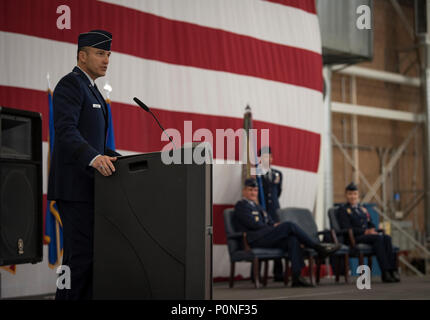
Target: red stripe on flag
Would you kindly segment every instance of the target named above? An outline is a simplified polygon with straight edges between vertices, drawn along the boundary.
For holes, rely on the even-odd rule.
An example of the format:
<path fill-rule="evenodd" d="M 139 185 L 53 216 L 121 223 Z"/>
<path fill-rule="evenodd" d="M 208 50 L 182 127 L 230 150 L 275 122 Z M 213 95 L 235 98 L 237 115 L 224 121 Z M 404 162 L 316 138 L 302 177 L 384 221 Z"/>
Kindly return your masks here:
<path fill-rule="evenodd" d="M 123 7 L 97 1 L 85 1 L 71 0 L 66 2 L 71 10 L 71 30 L 61 30 L 56 27 L 56 21 L 60 15 L 56 13 L 56 8 L 64 2 L 55 0 L 34 1 L 30 0 L 20 0 L 18 1 L 2 1 L 0 8 L 2 15 L 0 22 L 0 30 L 67 42 L 77 44 L 78 33 L 101 28 L 111 31 L 113 35 L 112 50 L 143 58 L 181 65 L 251 76 L 305 87 L 322 92 L 322 59 L 320 54 L 311 51 L 265 41 L 221 30 L 169 19 Z"/>
<path fill-rule="evenodd" d="M 262 129 L 270 129 L 269 141 L 273 151 L 274 165 L 313 172 L 317 172 L 318 168 L 320 147 L 320 135 L 315 133 L 295 128 L 254 120 L 253 122 L 254 128 L 258 130 L 257 147 L 260 148 L 260 133 Z M 161 140 L 161 130 L 151 116 L 139 108 L 125 104 L 113 102 L 111 107 L 114 124 L 117 149 L 134 150 L 143 152 L 158 151 L 167 143 Z M 192 121 L 192 132 L 194 133 L 199 129 L 207 129 L 214 135 L 213 148 L 214 157 L 227 159 L 227 139 L 224 144 L 224 157 L 217 157 L 218 153 L 216 146 L 216 129 L 231 129 L 235 131 L 243 127 L 243 119 L 230 117 L 171 111 L 151 108 L 165 129 L 174 128 L 180 132 L 182 139 L 181 143 L 190 142 L 185 135 L 184 121 Z M 235 160 L 239 160 L 239 139 L 235 140 Z M 194 140 L 201 141 L 201 139 Z"/>
<path fill-rule="evenodd" d="M 216 244 L 227 244 L 226 237 L 224 223 L 224 217 L 223 213 L 225 209 L 234 207 L 234 205 L 220 205 L 214 204 L 213 207 L 213 228 L 214 232 L 213 237 L 213 243 Z"/>
<path fill-rule="evenodd" d="M 283 5 L 297 8 L 316 15 L 316 11 L 315 0 L 264 0 L 270 2 L 277 3 Z"/>
<path fill-rule="evenodd" d="M 295 128 L 254 120 L 254 127 L 260 133 L 262 129 L 270 129 L 270 144 L 273 150 L 274 165 L 313 172 L 317 172 L 318 168 L 320 144 L 320 135 L 315 133 Z M 116 102 L 112 102 L 111 108 L 115 131 L 115 139 L 117 149 L 141 152 L 159 151 L 168 143 L 161 140 L 161 131 L 151 116 L 139 108 L 131 105 Z M 181 135 L 181 143 L 190 142 L 184 135 L 184 121 L 192 121 L 192 133 L 199 129 L 208 129 L 214 136 L 214 144 L 217 129 L 231 129 L 235 131 L 243 127 L 243 119 L 223 116 L 208 115 L 185 112 L 180 112 L 151 108 L 154 113 L 166 129 L 171 128 L 177 129 Z M 12 87 L 0 86 L 0 105 L 13 108 L 42 112 L 43 140 L 47 142 L 49 122 L 48 114 L 49 110 L 47 93 L 43 91 Z M 236 138 L 234 159 L 239 161 L 239 140 Z M 227 140 L 224 144 L 224 159 L 227 159 Z M 258 136 L 258 147 L 260 147 L 260 136 Z M 214 156 L 218 154 L 214 145 Z"/>

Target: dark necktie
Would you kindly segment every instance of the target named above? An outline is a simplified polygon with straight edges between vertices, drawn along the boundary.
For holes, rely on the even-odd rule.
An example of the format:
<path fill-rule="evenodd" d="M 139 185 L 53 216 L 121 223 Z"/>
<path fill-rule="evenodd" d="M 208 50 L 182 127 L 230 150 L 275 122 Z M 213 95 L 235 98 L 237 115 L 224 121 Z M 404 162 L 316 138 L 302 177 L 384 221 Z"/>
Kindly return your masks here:
<path fill-rule="evenodd" d="M 94 87 L 98 95 L 99 99 L 101 99 L 101 101 L 104 101 L 104 99 L 102 95 L 98 89 L 98 88 L 95 82 L 94 83 Z M 106 116 L 106 111 L 104 107 L 104 103 L 102 103 L 101 107 L 104 115 Z"/>

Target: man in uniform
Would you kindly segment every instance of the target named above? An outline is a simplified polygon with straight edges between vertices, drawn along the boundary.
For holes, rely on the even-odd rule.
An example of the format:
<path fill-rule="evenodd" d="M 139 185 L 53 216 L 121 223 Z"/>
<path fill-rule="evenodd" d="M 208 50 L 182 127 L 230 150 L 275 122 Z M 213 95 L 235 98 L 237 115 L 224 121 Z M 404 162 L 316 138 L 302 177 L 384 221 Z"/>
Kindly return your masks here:
<path fill-rule="evenodd" d="M 288 256 L 291 261 L 292 269 L 292 287 L 309 287 L 313 286 L 300 276 L 301 270 L 304 266 L 304 262 L 301 248 L 301 244 L 314 249 L 323 258 L 339 249 L 340 245 L 330 245 L 324 246 L 310 238 L 306 233 L 295 224 L 291 222 L 275 223 L 262 207 L 256 203 L 258 196 L 258 187 L 255 179 L 251 178 L 245 181 L 243 192 L 243 199 L 236 203 L 233 218 L 233 224 L 238 232 L 246 232 L 246 236 L 250 247 L 271 248 L 280 248 L 288 252 Z"/>
<path fill-rule="evenodd" d="M 62 264 L 70 267 L 71 283 L 71 289 L 57 289 L 56 299 L 92 299 L 92 274 L 94 219 L 94 175 L 96 170 L 105 176 L 110 176 L 115 170 L 113 163 L 119 154 L 106 147 L 108 124 L 108 108 L 94 81 L 99 77 L 105 76 L 108 67 L 112 37 L 111 33 L 103 30 L 93 30 L 89 32 L 80 34 L 78 40 L 77 66 L 68 74 L 61 79 L 54 90 L 53 103 L 55 138 L 49 177 L 48 192 L 48 200 L 56 200 L 63 227 L 63 240 L 64 250 Z"/>
<path fill-rule="evenodd" d="M 279 199 L 282 189 L 282 172 L 273 168 L 272 167 L 273 160 L 272 151 L 270 146 L 260 148 L 258 155 L 260 157 L 263 168 L 267 169 L 267 173 L 262 176 L 262 180 L 266 210 L 269 215 L 274 222 L 279 222 L 280 220 L 277 210 L 280 208 Z M 273 272 L 275 281 L 283 281 L 283 270 L 282 259 L 275 259 Z"/>
<path fill-rule="evenodd" d="M 339 208 L 338 217 L 340 228 L 345 229 L 352 229 L 356 243 L 363 243 L 371 245 L 375 252 L 382 273 L 381 276 L 383 282 L 399 282 L 400 280 L 397 270 L 396 263 L 396 257 L 393 251 L 391 237 L 380 232 L 376 231 L 375 225 L 371 222 L 370 215 L 366 208 L 359 203 L 359 192 L 357 186 L 353 183 L 351 183 L 346 187 L 345 194 L 347 202 Z"/>

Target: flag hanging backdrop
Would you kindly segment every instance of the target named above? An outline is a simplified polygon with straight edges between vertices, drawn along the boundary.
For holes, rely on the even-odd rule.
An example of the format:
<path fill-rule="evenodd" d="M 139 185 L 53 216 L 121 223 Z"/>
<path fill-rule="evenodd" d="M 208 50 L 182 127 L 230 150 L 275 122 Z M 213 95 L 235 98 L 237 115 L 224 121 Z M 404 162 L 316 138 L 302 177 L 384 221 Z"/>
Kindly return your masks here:
<path fill-rule="evenodd" d="M 117 150 L 125 154 L 161 150 L 164 145 L 159 128 L 147 114 L 133 104 L 132 99 L 136 95 L 152 108 L 165 128 L 174 128 L 184 133 L 184 121 L 192 121 L 192 132 L 205 127 L 215 133 L 216 129 L 238 129 L 243 127 L 243 115 L 247 104 L 252 108 L 254 129 L 270 129 L 270 143 L 273 149 L 274 165 L 284 174 L 283 191 L 280 202 L 283 207 L 291 206 L 304 207 L 313 210 L 316 192 L 322 112 L 322 67 L 320 34 L 314 0 L 143 0 L 107 0 L 103 1 L 55 0 L 34 1 L 30 0 L 11 1 L 0 1 L 0 55 L 3 59 L 0 76 L 0 105 L 41 112 L 43 117 L 44 183 L 45 207 L 46 211 L 48 137 L 49 115 L 46 99 L 46 73 L 50 73 L 53 86 L 76 65 L 76 41 L 79 33 L 98 28 L 109 30 L 113 34 L 112 53 L 106 79 L 97 79 L 100 88 L 107 79 L 114 90 L 110 95 Z M 213 199 L 214 203 L 214 277 L 228 276 L 229 261 L 221 212 L 241 198 L 241 165 L 214 165 Z M 57 29 L 57 8 L 62 5 L 70 7 L 71 29 Z M 248 265 L 237 268 L 237 273 L 249 275 Z M 215 158 L 218 153 L 214 145 Z"/>
<path fill-rule="evenodd" d="M 63 232 L 63 227 L 58 208 L 55 201 L 47 201 L 45 214 L 44 233 L 44 241 L 48 246 L 48 264 L 50 268 L 56 268 L 61 262 L 63 251 L 63 240 L 62 236 Z M 48 90 L 48 101 L 49 109 L 48 111 L 49 115 L 48 121 L 48 153 L 46 158 L 48 162 L 47 167 L 49 171 L 51 157 L 53 150 L 55 138 L 53 107 L 53 94 L 50 88 Z"/>

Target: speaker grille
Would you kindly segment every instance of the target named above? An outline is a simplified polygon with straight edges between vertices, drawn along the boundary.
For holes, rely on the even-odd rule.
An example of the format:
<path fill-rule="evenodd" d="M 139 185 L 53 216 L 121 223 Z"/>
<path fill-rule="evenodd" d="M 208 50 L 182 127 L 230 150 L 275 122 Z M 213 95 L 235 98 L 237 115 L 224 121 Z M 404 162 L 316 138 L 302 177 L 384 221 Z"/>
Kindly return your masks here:
<path fill-rule="evenodd" d="M 22 259 L 28 258 L 35 255 L 39 235 L 37 233 L 39 220 L 37 221 L 38 214 L 37 187 L 37 165 L 29 164 L 0 163 L 0 220 L 1 224 L 0 231 L 0 260 L 17 259 L 17 263 Z"/>

